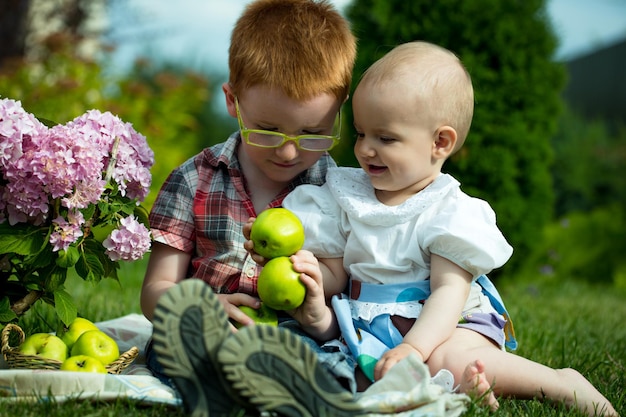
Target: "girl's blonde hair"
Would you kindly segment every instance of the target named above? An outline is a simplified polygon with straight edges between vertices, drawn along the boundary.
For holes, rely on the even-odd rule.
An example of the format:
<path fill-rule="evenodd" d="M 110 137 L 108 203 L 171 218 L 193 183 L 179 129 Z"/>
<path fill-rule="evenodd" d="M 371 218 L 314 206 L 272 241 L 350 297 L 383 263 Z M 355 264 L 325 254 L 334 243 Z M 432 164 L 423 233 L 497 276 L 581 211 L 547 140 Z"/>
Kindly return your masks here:
<path fill-rule="evenodd" d="M 416 41 L 399 45 L 393 49 L 367 69 L 360 82 L 374 85 L 389 82 L 397 82 L 401 80 L 410 83 L 411 87 L 407 94 L 415 94 L 415 99 L 422 103 L 428 103 L 428 109 L 440 126 L 447 125 L 453 127 L 457 133 L 457 141 L 455 152 L 462 146 L 468 134 L 473 116 L 474 102 L 474 95 L 472 83 L 469 73 L 457 56 L 447 49 L 431 43 L 420 41 Z"/>

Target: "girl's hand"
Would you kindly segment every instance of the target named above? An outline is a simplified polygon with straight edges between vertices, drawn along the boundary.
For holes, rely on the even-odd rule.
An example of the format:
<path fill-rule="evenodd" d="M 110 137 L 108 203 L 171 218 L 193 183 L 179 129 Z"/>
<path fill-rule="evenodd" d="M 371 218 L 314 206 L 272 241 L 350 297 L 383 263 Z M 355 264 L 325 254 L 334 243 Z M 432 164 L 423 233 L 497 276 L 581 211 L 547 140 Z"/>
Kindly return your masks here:
<path fill-rule="evenodd" d="M 295 271 L 300 273 L 300 281 L 306 286 L 306 295 L 303 304 L 299 307 L 289 312 L 302 326 L 314 326 L 322 320 L 326 314 L 327 307 L 324 294 L 322 274 L 318 260 L 311 252 L 305 250 L 301 250 L 290 257 Z"/>
<path fill-rule="evenodd" d="M 403 342 L 394 348 L 386 351 L 376 365 L 374 371 L 374 379 L 377 381 L 383 377 L 393 366 L 411 354 L 417 354 L 421 361 L 423 359 L 421 353 L 410 344 Z"/>
<path fill-rule="evenodd" d="M 335 316 L 332 310 L 326 303 L 322 273 L 320 268 L 320 264 L 313 254 L 305 250 L 301 250 L 291 257 L 295 270 L 301 273 L 300 279 L 307 289 L 305 299 L 302 305 L 296 309 L 288 312 L 297 320 L 306 332 L 316 339 L 322 341 L 329 340 L 338 336 L 339 331 Z"/>

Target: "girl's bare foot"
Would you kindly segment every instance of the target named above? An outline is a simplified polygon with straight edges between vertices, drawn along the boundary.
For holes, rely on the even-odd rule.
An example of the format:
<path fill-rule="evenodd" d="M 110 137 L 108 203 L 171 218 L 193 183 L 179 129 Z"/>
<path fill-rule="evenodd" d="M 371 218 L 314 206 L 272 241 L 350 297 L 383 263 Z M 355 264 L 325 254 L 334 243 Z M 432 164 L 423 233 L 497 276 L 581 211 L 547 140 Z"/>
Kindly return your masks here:
<path fill-rule="evenodd" d="M 618 416 L 616 411 L 608 400 L 587 380 L 578 371 L 568 368 L 556 370 L 557 374 L 566 382 L 565 386 L 567 386 L 570 391 L 562 395 L 562 398 L 569 407 L 577 408 L 585 412 L 590 416 L 603 416 L 607 417 Z"/>
<path fill-rule="evenodd" d="M 460 392 L 467 394 L 474 399 L 479 400 L 481 404 L 489 407 L 493 412 L 499 408 L 499 404 L 489 383 L 484 372 L 484 365 L 482 361 L 476 360 L 475 362 L 471 363 L 465 368 L 460 386 Z"/>

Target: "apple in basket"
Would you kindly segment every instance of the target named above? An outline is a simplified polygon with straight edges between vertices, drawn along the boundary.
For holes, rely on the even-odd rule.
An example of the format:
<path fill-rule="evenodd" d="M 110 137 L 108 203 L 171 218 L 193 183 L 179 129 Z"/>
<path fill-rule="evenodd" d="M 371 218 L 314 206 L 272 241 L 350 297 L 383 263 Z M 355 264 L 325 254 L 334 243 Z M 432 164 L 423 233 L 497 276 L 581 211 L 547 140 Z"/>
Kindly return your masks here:
<path fill-rule="evenodd" d="M 25 355 L 32 355 L 47 359 L 55 360 L 62 362 L 67 358 L 68 352 L 68 348 L 61 338 L 55 335 L 47 333 L 34 333 L 26 338 L 22 344 L 18 348 L 19 352 Z"/>
<path fill-rule="evenodd" d="M 97 326 L 92 322 L 84 318 L 76 317 L 64 330 L 64 331 L 60 336 L 70 350 L 73 346 L 77 339 L 85 332 L 91 330 L 99 330 Z"/>
<path fill-rule="evenodd" d="M 115 340 L 101 330 L 89 330 L 80 335 L 74 344 L 71 350 L 71 356 L 84 355 L 97 359 L 105 366 L 118 359 L 120 355 L 119 348 Z"/>
<path fill-rule="evenodd" d="M 60 370 L 65 371 L 81 372 L 96 373 L 107 373 L 107 369 L 100 360 L 86 355 L 75 355 L 77 356 L 72 356 L 63 361 L 60 367 Z"/>

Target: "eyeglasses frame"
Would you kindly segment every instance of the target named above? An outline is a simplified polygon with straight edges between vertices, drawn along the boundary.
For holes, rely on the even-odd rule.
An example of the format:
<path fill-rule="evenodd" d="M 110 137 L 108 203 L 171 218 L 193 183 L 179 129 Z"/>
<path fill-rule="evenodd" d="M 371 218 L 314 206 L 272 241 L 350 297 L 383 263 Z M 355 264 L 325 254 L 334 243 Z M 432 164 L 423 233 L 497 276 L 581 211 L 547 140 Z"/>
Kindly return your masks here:
<path fill-rule="evenodd" d="M 331 151 L 341 140 L 340 136 L 342 121 L 340 108 L 337 116 L 338 120 L 338 130 L 339 134 L 335 135 L 321 135 L 311 134 L 291 136 L 277 131 L 272 131 L 260 129 L 249 129 L 244 126 L 237 97 L 234 98 L 237 118 L 241 136 L 247 144 L 254 146 L 268 149 L 275 148 L 279 148 L 289 141 L 293 141 L 298 149 L 306 151 L 319 152 Z M 262 145 L 250 141 L 249 137 L 250 133 L 257 133 L 267 135 L 282 137 L 282 142 L 280 144 L 271 146 Z M 299 142 L 301 138 L 312 139 L 329 139 L 333 141 L 332 145 L 326 149 L 310 149 L 302 148 Z"/>

